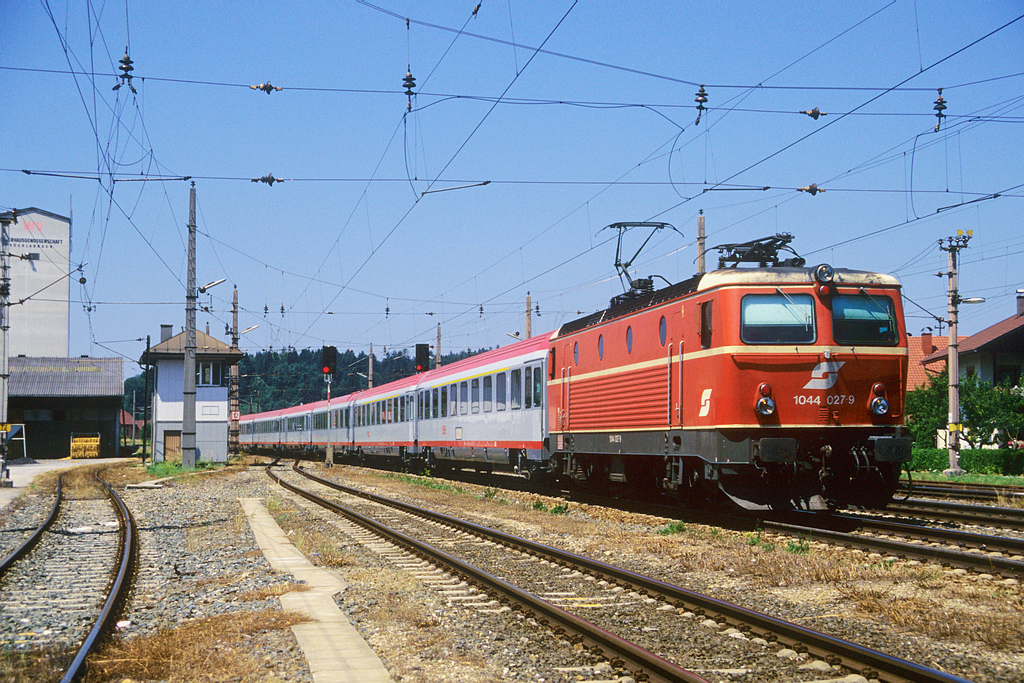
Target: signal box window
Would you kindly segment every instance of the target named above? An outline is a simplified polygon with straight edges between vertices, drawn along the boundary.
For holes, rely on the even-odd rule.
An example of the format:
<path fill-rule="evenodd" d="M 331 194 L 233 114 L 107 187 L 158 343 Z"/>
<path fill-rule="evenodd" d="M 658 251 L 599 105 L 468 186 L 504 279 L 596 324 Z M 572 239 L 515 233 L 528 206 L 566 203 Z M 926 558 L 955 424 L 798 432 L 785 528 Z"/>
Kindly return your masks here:
<path fill-rule="evenodd" d="M 799 294 L 789 295 L 781 292 L 773 294 L 759 294 L 745 295 L 742 301 L 741 320 L 741 338 L 745 343 L 758 344 L 813 343 L 816 338 L 816 331 L 813 298 L 807 294 Z"/>
<path fill-rule="evenodd" d="M 511 409 L 516 410 L 521 409 L 522 391 L 522 373 L 521 369 L 511 370 L 510 387 L 511 396 L 510 399 Z"/>
<path fill-rule="evenodd" d="M 833 325 L 833 336 L 836 343 L 845 344 L 893 345 L 897 342 L 897 325 L 893 301 L 889 296 L 871 295 L 863 292 L 858 295 L 836 295 L 832 301 Z"/>
<path fill-rule="evenodd" d="M 495 399 L 496 405 L 496 410 L 503 411 L 506 409 L 507 383 L 507 375 L 503 372 L 496 375 L 495 382 L 495 390 L 496 395 Z"/>

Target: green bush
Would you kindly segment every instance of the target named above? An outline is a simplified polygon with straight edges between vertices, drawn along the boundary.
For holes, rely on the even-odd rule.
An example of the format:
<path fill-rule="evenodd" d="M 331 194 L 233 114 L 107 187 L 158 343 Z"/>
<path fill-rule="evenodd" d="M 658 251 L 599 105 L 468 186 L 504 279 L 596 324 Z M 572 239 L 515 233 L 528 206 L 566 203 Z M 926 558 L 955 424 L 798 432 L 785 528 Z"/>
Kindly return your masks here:
<path fill-rule="evenodd" d="M 1016 476 L 1024 474 L 1024 449 L 962 449 L 960 453 L 960 466 L 965 472 L 984 474 L 998 474 Z M 909 464 L 910 471 L 942 471 L 949 468 L 948 450 L 942 449 L 914 449 L 912 458 Z"/>

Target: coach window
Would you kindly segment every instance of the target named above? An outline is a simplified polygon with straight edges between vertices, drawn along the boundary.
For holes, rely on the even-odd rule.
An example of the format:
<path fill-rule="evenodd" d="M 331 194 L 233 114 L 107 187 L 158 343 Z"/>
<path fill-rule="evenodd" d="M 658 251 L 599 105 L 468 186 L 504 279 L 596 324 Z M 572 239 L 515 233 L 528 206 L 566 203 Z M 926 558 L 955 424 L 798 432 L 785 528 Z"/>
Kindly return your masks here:
<path fill-rule="evenodd" d="M 480 412 L 480 378 L 473 378 L 471 381 L 471 411 L 474 415 Z"/>
<path fill-rule="evenodd" d="M 534 403 L 535 407 L 541 407 L 543 403 L 544 385 L 540 368 L 539 366 L 535 371 L 534 376 Z"/>
<path fill-rule="evenodd" d="M 489 375 L 483 378 L 483 408 L 484 412 L 491 412 L 493 400 L 493 376 Z"/>
<path fill-rule="evenodd" d="M 510 389 L 511 394 L 510 399 L 511 409 L 516 410 L 521 408 L 522 390 L 522 373 L 521 369 L 511 370 Z"/>
<path fill-rule="evenodd" d="M 660 320 L 659 329 L 659 337 L 661 345 L 665 346 L 667 338 L 667 322 L 665 316 L 662 316 Z"/>
<path fill-rule="evenodd" d="M 438 418 L 440 409 L 439 402 L 439 391 L 436 387 L 430 391 L 432 391 L 432 403 L 431 418 Z"/>
<path fill-rule="evenodd" d="M 712 311 L 712 301 L 708 301 L 700 304 L 700 314 L 701 327 L 700 332 L 701 348 L 704 349 L 710 348 L 712 341 L 713 324 Z"/>
<path fill-rule="evenodd" d="M 632 349 L 633 341 L 633 336 L 632 327 L 628 325 L 626 333 L 626 347 L 627 353 L 631 353 Z"/>
<path fill-rule="evenodd" d="M 462 381 L 459 386 L 460 392 L 459 398 L 460 400 L 460 414 L 464 415 L 468 414 L 469 406 L 469 388 L 468 381 Z"/>
<path fill-rule="evenodd" d="M 532 394 L 531 390 L 532 384 L 532 368 L 528 365 L 525 369 L 525 408 L 527 409 L 531 408 L 533 404 L 532 399 Z"/>
<path fill-rule="evenodd" d="M 503 411 L 506 409 L 507 383 L 507 378 L 506 373 L 502 372 L 497 374 L 495 379 L 496 399 L 496 410 Z"/>
<path fill-rule="evenodd" d="M 598 342 L 598 354 L 599 360 L 603 360 L 604 346 L 604 342 L 603 335 L 599 335 Z"/>
<path fill-rule="evenodd" d="M 449 415 L 453 417 L 458 414 L 458 396 L 457 392 L 458 388 L 458 384 L 451 384 L 449 388 Z"/>
<path fill-rule="evenodd" d="M 440 417 L 445 418 L 448 414 L 448 390 L 447 386 L 442 386 L 440 390 Z"/>
<path fill-rule="evenodd" d="M 424 419 L 431 419 L 432 409 L 431 391 L 428 389 L 423 392 L 425 396 L 424 401 Z"/>
<path fill-rule="evenodd" d="M 419 391 L 421 392 L 417 392 L 417 419 L 425 419 L 424 406 L 424 391 Z"/>
<path fill-rule="evenodd" d="M 577 341 L 574 345 L 573 354 L 574 352 L 574 365 L 578 367 L 579 361 L 579 345 Z"/>

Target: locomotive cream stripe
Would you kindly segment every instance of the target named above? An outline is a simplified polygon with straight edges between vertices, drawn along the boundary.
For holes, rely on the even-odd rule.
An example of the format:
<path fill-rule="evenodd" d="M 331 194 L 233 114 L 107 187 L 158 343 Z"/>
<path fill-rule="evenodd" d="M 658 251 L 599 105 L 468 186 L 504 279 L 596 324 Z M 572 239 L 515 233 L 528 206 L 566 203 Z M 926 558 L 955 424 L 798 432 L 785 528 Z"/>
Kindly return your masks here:
<path fill-rule="evenodd" d="M 608 377 L 654 368 L 664 367 L 670 362 L 687 361 L 724 355 L 752 357 L 759 355 L 782 355 L 793 356 L 796 361 L 802 360 L 798 356 L 805 356 L 808 363 L 816 360 L 826 352 L 830 355 L 843 354 L 855 354 L 859 356 L 891 357 L 896 358 L 908 356 L 906 347 L 852 347 L 830 346 L 727 346 L 717 348 L 683 353 L 681 357 L 677 354 L 627 365 L 622 365 L 607 369 L 577 374 L 572 372 L 573 368 L 569 368 L 571 375 L 549 380 L 548 385 L 553 386 L 589 379 Z"/>

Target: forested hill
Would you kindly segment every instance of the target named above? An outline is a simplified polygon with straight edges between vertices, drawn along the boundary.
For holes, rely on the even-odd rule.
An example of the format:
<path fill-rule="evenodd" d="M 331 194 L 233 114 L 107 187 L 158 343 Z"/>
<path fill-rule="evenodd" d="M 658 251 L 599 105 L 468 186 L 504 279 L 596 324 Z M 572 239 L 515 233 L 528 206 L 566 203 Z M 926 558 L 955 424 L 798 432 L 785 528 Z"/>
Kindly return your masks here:
<path fill-rule="evenodd" d="M 239 396 L 241 413 L 246 414 L 278 409 L 326 399 L 326 383 L 323 378 L 320 348 L 312 350 L 262 351 L 253 355 L 246 354 L 239 363 Z M 367 387 L 368 363 L 367 354 L 338 350 L 337 371 L 331 386 L 331 397 L 342 396 Z M 373 371 L 374 386 L 378 386 L 414 374 L 414 361 L 405 351 L 387 352 L 382 358 L 375 353 Z M 141 411 L 144 377 L 142 373 L 125 381 L 125 410 L 132 411 L 132 392 L 136 392 L 137 411 Z M 446 365 L 487 350 L 481 349 L 474 351 L 469 350 L 442 356 L 442 364 Z"/>
<path fill-rule="evenodd" d="M 323 378 L 320 349 L 296 351 L 262 351 L 254 355 L 245 355 L 239 364 L 240 376 L 240 407 L 243 414 L 272 410 L 326 399 L 326 383 Z M 333 379 L 330 392 L 334 398 L 367 388 L 368 362 L 367 354 L 339 350 L 337 357 L 338 374 Z M 373 378 L 375 387 L 416 373 L 414 361 L 405 351 L 387 352 L 383 357 L 374 355 Z M 467 351 L 442 356 L 442 363 L 446 365 L 487 349 Z"/>

